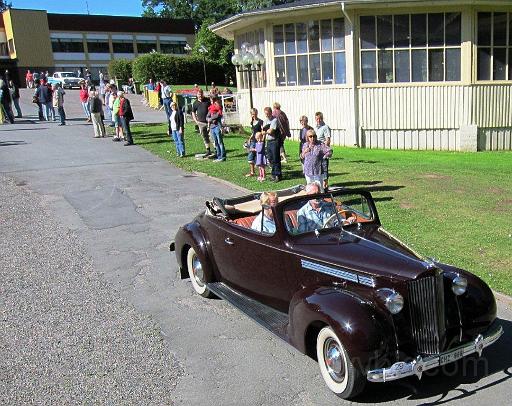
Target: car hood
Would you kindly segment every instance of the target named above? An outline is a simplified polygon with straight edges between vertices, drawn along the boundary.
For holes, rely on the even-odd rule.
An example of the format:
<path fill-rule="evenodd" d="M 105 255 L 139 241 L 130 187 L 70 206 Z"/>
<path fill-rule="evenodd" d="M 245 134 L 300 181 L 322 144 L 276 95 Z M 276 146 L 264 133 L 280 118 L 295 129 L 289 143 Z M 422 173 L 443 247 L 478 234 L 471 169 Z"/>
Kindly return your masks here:
<path fill-rule="evenodd" d="M 291 246 L 296 253 L 310 259 L 349 269 L 392 279 L 413 279 L 431 267 L 431 263 L 423 258 L 386 231 L 381 227 L 365 227 L 358 229 L 353 227 L 340 233 L 339 231 L 321 232 L 317 238 L 312 232 L 295 238 Z"/>

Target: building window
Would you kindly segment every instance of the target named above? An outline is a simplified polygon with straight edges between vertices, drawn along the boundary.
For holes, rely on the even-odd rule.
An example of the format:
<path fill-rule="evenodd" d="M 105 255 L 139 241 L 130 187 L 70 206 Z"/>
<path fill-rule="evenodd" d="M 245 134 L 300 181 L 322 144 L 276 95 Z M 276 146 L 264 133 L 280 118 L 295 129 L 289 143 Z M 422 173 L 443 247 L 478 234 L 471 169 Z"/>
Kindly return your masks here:
<path fill-rule="evenodd" d="M 63 39 L 57 38 L 51 38 L 52 48 L 52 52 L 79 53 L 84 53 L 84 48 L 82 39 L 76 38 Z"/>
<path fill-rule="evenodd" d="M 345 32 L 344 19 L 334 19 L 315 20 L 304 22 L 281 25 L 274 25 L 273 31 L 276 86 L 298 86 L 342 84 L 346 83 L 345 44 Z"/>
<path fill-rule="evenodd" d="M 242 44 L 247 43 L 251 46 L 249 49 L 254 55 L 258 52 L 265 56 L 264 35 L 263 29 L 260 29 L 237 36 L 236 41 L 236 46 L 239 53 L 241 50 Z M 266 62 L 261 66 L 261 70 L 256 72 L 252 72 L 252 87 L 257 88 L 266 87 L 267 83 L 266 72 Z M 245 72 L 240 74 L 240 80 L 239 87 L 247 90 L 249 81 L 249 73 Z"/>
<path fill-rule="evenodd" d="M 9 56 L 8 46 L 6 42 L 0 42 L 0 56 Z"/>
<path fill-rule="evenodd" d="M 110 53 L 110 50 L 108 41 L 104 40 L 94 40 L 88 39 L 87 42 L 88 53 Z"/>
<path fill-rule="evenodd" d="M 364 16 L 360 17 L 360 47 L 361 83 L 367 83 L 437 82 L 442 81 L 461 81 L 461 13 L 430 13 L 428 14 L 413 14 Z"/>
<path fill-rule="evenodd" d="M 160 44 L 160 52 L 166 54 L 185 54 L 185 49 L 186 41 L 162 41 L 161 39 Z"/>
<path fill-rule="evenodd" d="M 156 52 L 157 48 L 156 43 L 155 41 L 149 41 L 137 40 L 137 47 L 138 53 L 149 53 L 153 51 Z"/>
<path fill-rule="evenodd" d="M 477 62 L 477 80 L 512 80 L 512 13 L 500 12 L 483 12 L 478 13 Z"/>
<path fill-rule="evenodd" d="M 116 40 L 114 41 L 113 42 L 113 49 L 114 53 L 126 53 L 130 54 L 134 53 L 133 41 L 131 40 Z"/>
<path fill-rule="evenodd" d="M 10 39 L 9 39 L 7 44 L 8 46 L 8 50 L 10 54 L 14 53 L 15 52 L 14 41 L 12 38 Z"/>

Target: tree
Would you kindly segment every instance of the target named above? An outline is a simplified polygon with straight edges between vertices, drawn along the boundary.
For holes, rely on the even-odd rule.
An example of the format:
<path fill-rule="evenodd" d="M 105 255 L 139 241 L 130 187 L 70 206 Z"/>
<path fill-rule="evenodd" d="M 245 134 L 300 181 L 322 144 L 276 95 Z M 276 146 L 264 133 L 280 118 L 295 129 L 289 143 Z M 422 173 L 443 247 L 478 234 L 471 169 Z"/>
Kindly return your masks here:
<path fill-rule="evenodd" d="M 0 0 L 0 11 L 3 11 L 7 9 L 12 7 L 12 3 L 8 2 L 4 2 L 3 0 Z"/>

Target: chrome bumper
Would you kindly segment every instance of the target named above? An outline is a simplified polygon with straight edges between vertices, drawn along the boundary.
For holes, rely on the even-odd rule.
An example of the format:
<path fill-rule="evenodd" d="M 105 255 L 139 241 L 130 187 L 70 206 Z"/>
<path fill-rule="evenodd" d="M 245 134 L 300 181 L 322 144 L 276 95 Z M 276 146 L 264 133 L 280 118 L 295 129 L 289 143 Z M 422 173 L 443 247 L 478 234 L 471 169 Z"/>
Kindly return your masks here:
<path fill-rule="evenodd" d="M 475 352 L 480 356 L 484 348 L 492 344 L 498 340 L 503 333 L 503 328 L 499 326 L 484 336 L 480 334 L 473 342 L 463 345 L 441 354 L 433 355 L 423 358 L 419 355 L 413 362 L 398 362 L 387 368 L 383 368 L 367 371 L 367 377 L 368 381 L 373 382 L 385 382 L 400 379 L 408 376 L 415 375 L 420 379 L 424 371 L 453 362 Z"/>

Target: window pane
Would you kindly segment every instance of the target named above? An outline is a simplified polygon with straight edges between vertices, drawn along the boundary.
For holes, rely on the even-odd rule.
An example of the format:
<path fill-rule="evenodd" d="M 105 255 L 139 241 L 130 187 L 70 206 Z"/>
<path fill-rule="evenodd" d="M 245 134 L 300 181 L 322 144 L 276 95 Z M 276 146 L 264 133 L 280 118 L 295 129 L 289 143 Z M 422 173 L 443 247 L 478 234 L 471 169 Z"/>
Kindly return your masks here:
<path fill-rule="evenodd" d="M 506 80 L 506 48 L 494 48 L 493 57 L 493 80 Z"/>
<path fill-rule="evenodd" d="M 342 84 L 346 83 L 346 66 L 345 53 L 343 52 L 337 52 L 339 53 L 335 53 L 335 76 L 336 84 Z"/>
<path fill-rule="evenodd" d="M 409 47 L 409 15 L 394 15 L 394 43 L 395 47 Z"/>
<path fill-rule="evenodd" d="M 361 35 L 361 47 L 364 49 L 372 49 L 376 47 L 375 36 L 375 17 L 371 16 L 360 17 L 361 32 L 360 37 Z"/>
<path fill-rule="evenodd" d="M 137 47 L 138 53 L 149 53 L 157 49 L 156 43 L 150 43 L 143 42 L 141 43 L 137 43 Z"/>
<path fill-rule="evenodd" d="M 429 50 L 429 81 L 443 81 L 444 75 L 444 59 L 443 50 Z"/>
<path fill-rule="evenodd" d="M 395 51 L 395 78 L 396 82 L 410 82 L 410 70 L 409 65 L 410 67 L 409 51 L 408 50 L 404 51 Z"/>
<path fill-rule="evenodd" d="M 446 81 L 461 81 L 461 58 L 460 49 L 446 49 Z"/>
<path fill-rule="evenodd" d="M 302 55 L 297 57 L 298 67 L 298 71 L 299 85 L 309 85 L 308 64 L 308 58 L 306 55 Z"/>
<path fill-rule="evenodd" d="M 426 46 L 426 14 L 415 14 L 411 16 L 411 44 L 414 48 L 414 46 Z"/>
<path fill-rule="evenodd" d="M 509 48 L 508 63 L 508 80 L 512 80 L 512 52 Z"/>
<path fill-rule="evenodd" d="M 344 20 L 342 19 L 337 19 L 333 20 L 334 42 L 334 49 L 337 50 L 344 50 L 345 48 L 345 33 Z"/>
<path fill-rule="evenodd" d="M 461 45 L 461 13 L 447 13 L 445 16 L 446 30 L 445 34 L 446 38 L 446 45 Z"/>
<path fill-rule="evenodd" d="M 88 41 L 87 44 L 88 52 L 91 53 L 110 53 L 109 44 L 108 42 L 93 41 L 93 42 Z"/>
<path fill-rule="evenodd" d="M 290 86 L 295 86 L 297 83 L 296 62 L 296 57 L 294 56 L 289 56 L 287 57 L 286 58 L 286 65 L 287 81 L 287 85 Z"/>
<path fill-rule="evenodd" d="M 376 83 L 376 51 L 365 51 L 367 52 L 362 52 L 361 57 L 362 81 L 364 83 Z"/>
<path fill-rule="evenodd" d="M 478 45 L 491 45 L 491 13 L 478 13 L 478 39 L 477 41 Z"/>
<path fill-rule="evenodd" d="M 274 54 L 276 55 L 280 55 L 284 54 L 284 45 L 283 26 L 281 25 L 277 25 L 279 26 L 274 26 L 274 30 L 273 34 L 274 40 Z"/>
<path fill-rule="evenodd" d="M 426 50 L 412 50 L 412 82 L 427 82 L 427 63 Z"/>
<path fill-rule="evenodd" d="M 388 48 L 392 46 L 392 16 L 388 15 L 389 16 L 377 16 L 377 44 L 378 48 Z"/>
<path fill-rule="evenodd" d="M 321 20 L 321 45 L 322 51 L 328 51 L 332 50 L 332 32 L 331 21 L 330 19 L 328 20 Z"/>
<path fill-rule="evenodd" d="M 477 75 L 477 80 L 491 80 L 490 73 L 490 65 L 491 61 L 490 52 L 490 48 L 478 48 Z"/>
<path fill-rule="evenodd" d="M 310 55 L 309 57 L 310 75 L 310 84 L 313 85 L 320 85 L 321 83 L 321 74 L 320 61 L 320 57 L 319 53 L 314 55 Z"/>
<path fill-rule="evenodd" d="M 322 67 L 322 74 L 323 78 L 322 83 L 325 84 L 333 84 L 333 62 L 332 53 L 323 53 L 322 55 L 321 53 Z"/>
<path fill-rule="evenodd" d="M 428 15 L 428 42 L 430 46 L 442 46 L 444 42 L 444 17 L 443 13 L 433 13 Z"/>
<path fill-rule="evenodd" d="M 494 31 L 493 42 L 494 46 L 499 45 L 506 45 L 507 40 L 506 36 L 507 32 L 507 13 L 494 13 Z"/>
<path fill-rule="evenodd" d="M 378 83 L 393 83 L 393 51 L 379 51 L 378 56 Z"/>
<path fill-rule="evenodd" d="M 285 26 L 285 44 L 286 54 L 294 54 L 296 53 L 295 42 L 295 31 L 294 24 L 288 24 L 286 25 Z"/>
<path fill-rule="evenodd" d="M 307 51 L 307 31 L 306 24 L 304 23 L 298 23 L 296 24 L 297 46 L 297 52 L 300 53 L 306 53 Z"/>
<path fill-rule="evenodd" d="M 282 57 L 278 57 L 276 58 L 275 59 L 275 67 L 276 85 L 279 86 L 285 86 L 286 84 L 285 71 L 285 65 L 284 58 Z"/>
<path fill-rule="evenodd" d="M 113 42 L 113 49 L 114 53 L 133 53 L 134 51 L 133 46 L 133 42 L 131 41 L 120 41 L 118 42 Z"/>
<path fill-rule="evenodd" d="M 318 52 L 319 50 L 319 22 L 317 21 L 311 21 L 308 25 L 308 36 L 309 52 Z"/>

